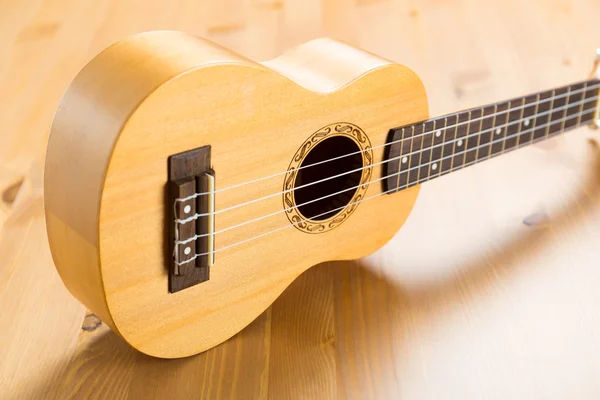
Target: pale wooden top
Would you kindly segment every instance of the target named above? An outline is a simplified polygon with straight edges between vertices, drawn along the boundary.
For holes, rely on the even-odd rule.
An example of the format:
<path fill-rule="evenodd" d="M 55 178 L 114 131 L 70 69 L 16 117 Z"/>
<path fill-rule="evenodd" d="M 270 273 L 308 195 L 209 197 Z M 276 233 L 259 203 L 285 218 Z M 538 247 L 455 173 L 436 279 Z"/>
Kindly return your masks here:
<path fill-rule="evenodd" d="M 408 399 L 463 398 L 597 398 L 600 392 L 600 344 L 598 242 L 600 235 L 600 205 L 598 193 L 600 154 L 587 139 L 599 137 L 586 129 L 424 185 L 418 203 L 403 230 L 381 251 L 359 263 L 326 264 L 308 271 L 259 319 L 228 343 L 194 358 L 167 362 L 141 356 L 95 322 L 64 288 L 51 265 L 43 224 L 41 190 L 41 159 L 52 114 L 66 84 L 89 57 L 113 41 L 141 29 L 172 28 L 203 35 L 252 58 L 269 59 L 289 47 L 321 35 L 331 35 L 407 65 L 419 73 L 428 89 L 432 114 L 439 114 L 581 79 L 587 74 L 600 32 L 595 20 L 600 6 L 592 1 L 557 2 L 541 6 L 528 2 L 467 2 L 450 6 L 431 1 L 413 10 L 405 1 L 305 1 L 257 1 L 247 8 L 238 0 L 215 3 L 184 1 L 162 7 L 146 1 L 143 11 L 135 2 L 48 2 L 29 0 L 0 6 L 5 22 L 0 25 L 0 103 L 3 107 L 0 129 L 0 185 L 3 191 L 24 176 L 26 180 L 13 203 L 13 188 L 0 201 L 0 326 L 0 389 L 4 397 L 149 398 L 168 395 L 174 397 L 282 397 L 331 398 L 400 397 Z"/>

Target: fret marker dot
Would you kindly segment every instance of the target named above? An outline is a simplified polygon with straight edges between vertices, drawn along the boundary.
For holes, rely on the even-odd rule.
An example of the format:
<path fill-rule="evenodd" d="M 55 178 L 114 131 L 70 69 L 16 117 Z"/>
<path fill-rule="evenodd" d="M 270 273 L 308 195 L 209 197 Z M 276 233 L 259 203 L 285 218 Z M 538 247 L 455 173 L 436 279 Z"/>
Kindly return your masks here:
<path fill-rule="evenodd" d="M 408 159 L 406 156 L 402 158 L 402 163 L 405 164 L 407 163 Z"/>
<path fill-rule="evenodd" d="M 191 249 L 190 247 L 186 247 L 184 250 L 184 254 L 187 255 L 189 255 L 191 253 Z"/>
<path fill-rule="evenodd" d="M 435 135 L 436 137 L 440 137 L 441 135 L 441 131 L 439 130 L 437 131 L 436 131 Z"/>
<path fill-rule="evenodd" d="M 434 163 L 432 166 L 432 170 L 434 170 L 434 172 L 437 168 L 437 163 Z"/>
<path fill-rule="evenodd" d="M 529 119 L 525 119 L 527 120 L 524 120 L 523 124 L 525 125 L 523 126 L 529 126 L 530 122 Z"/>
<path fill-rule="evenodd" d="M 497 128 L 499 129 L 496 129 L 495 133 L 497 134 L 495 135 L 500 135 L 502 133 L 502 129 L 501 128 Z"/>
<path fill-rule="evenodd" d="M 463 140 L 461 139 L 457 142 L 457 146 L 460 147 L 462 146 L 463 142 Z"/>
<path fill-rule="evenodd" d="M 184 210 L 183 210 L 185 214 L 189 214 L 191 211 L 191 207 L 190 205 L 186 205 L 184 208 Z"/>

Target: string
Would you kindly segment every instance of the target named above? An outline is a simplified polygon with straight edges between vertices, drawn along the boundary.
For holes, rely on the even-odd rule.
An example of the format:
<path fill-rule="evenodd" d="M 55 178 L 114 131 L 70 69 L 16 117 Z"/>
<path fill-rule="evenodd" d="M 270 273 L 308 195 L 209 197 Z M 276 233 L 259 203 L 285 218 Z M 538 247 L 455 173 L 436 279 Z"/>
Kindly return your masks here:
<path fill-rule="evenodd" d="M 520 123 L 528 119 L 536 119 L 542 116 L 548 115 L 574 106 L 581 105 L 593 100 L 597 100 L 597 96 L 583 101 L 564 106 L 522 119 L 513 121 L 505 124 L 492 127 L 492 128 L 461 137 L 409 153 L 404 154 L 372 164 L 315 181 L 310 183 L 252 200 L 219 210 L 212 213 L 198 213 L 185 219 L 176 219 L 175 222 L 179 224 L 184 224 L 210 214 L 217 214 L 247 205 L 297 190 L 320 183 L 346 175 L 403 158 L 428 151 L 432 151 L 433 148 L 439 147 L 468 139 L 478 135 L 479 139 L 483 133 L 489 132 L 512 125 Z M 561 122 L 561 119 L 551 121 L 550 125 Z M 529 130 L 519 132 L 522 133 L 529 132 Z M 540 126 L 534 128 L 540 130 Z M 468 150 L 475 150 L 476 147 Z M 575 117 L 575 114 L 569 118 Z"/>
<path fill-rule="evenodd" d="M 495 140 L 484 144 L 455 154 L 449 155 L 433 161 L 385 176 L 351 188 L 310 201 L 311 202 L 317 201 L 368 184 L 380 181 L 390 177 L 410 172 L 428 165 L 434 164 L 453 157 L 487 146 L 491 147 L 493 144 L 498 143 L 507 139 L 518 137 L 524 133 L 531 132 L 538 129 L 548 127 L 557 123 L 566 121 L 579 116 L 573 115 L 568 117 L 546 123 L 521 132 L 517 132 L 504 138 Z M 428 175 L 426 179 L 419 179 L 414 182 L 408 181 L 405 185 L 387 190 L 376 195 L 365 198 L 325 212 L 312 217 L 310 219 L 316 219 L 322 216 L 336 212 L 354 204 L 358 204 L 362 202 L 380 195 L 402 190 L 407 188 L 411 185 L 414 185 L 431 180 L 432 175 Z M 201 237 L 210 236 L 215 236 L 220 233 L 230 230 L 294 209 L 296 207 L 292 207 L 266 215 L 208 234 L 197 235 L 184 241 L 175 241 L 177 245 L 191 242 Z M 291 226 L 294 226 L 304 221 L 299 221 L 251 238 L 209 252 L 196 254 L 190 259 L 178 264 L 179 265 L 187 263 L 198 257 L 212 253 L 215 253 L 229 248 L 255 239 Z M 456 167 L 452 166 L 449 170 L 445 171 L 440 170 L 439 175 L 449 173 L 461 168 L 467 167 L 483 159 L 475 159 L 474 160 Z M 546 139 L 545 135 L 527 142 L 518 144 L 514 149 L 517 149 L 527 145 L 533 144 L 539 141 Z M 505 148 L 502 152 L 494 153 L 490 152 L 487 159 L 505 153 Z M 587 110 L 584 114 L 596 111 L 594 110 Z M 308 202 L 295 206 L 298 207 L 308 203 Z"/>
<path fill-rule="evenodd" d="M 298 221 L 264 233 L 232 244 L 210 252 L 195 254 L 192 258 L 180 263 L 175 262 L 176 265 L 182 265 L 194 261 L 196 258 L 210 254 L 220 252 L 245 243 L 249 242 L 296 225 L 304 221 Z M 372 199 L 398 190 L 402 190 L 408 187 L 409 184 L 399 189 L 398 188 L 388 189 L 388 190 L 372 196 L 367 197 L 358 201 L 352 202 L 340 207 L 328 211 L 312 217 L 313 219 L 325 215 L 344 209 L 348 206 L 362 203 Z M 469 166 L 481 160 L 473 160 L 471 162 L 452 168 L 444 173 L 449 173 L 461 168 Z M 540 137 L 526 144 L 534 144 L 542 140 L 546 139 L 546 137 Z M 430 176 L 425 180 L 416 182 L 415 184 L 421 183 L 429 180 Z M 502 154 L 503 153 L 498 153 L 489 156 L 488 159 L 493 156 Z M 398 174 L 398 173 L 387 175 L 387 177 Z M 515 149 L 522 147 L 522 145 L 518 145 Z M 406 172 L 405 170 L 400 173 Z"/>
<path fill-rule="evenodd" d="M 390 177 L 413 171 L 432 164 L 440 163 L 445 160 L 464 154 L 470 151 L 478 150 L 486 146 L 491 146 L 524 133 L 532 132 L 534 130 L 541 129 L 557 123 L 562 123 L 577 116 L 573 115 L 569 117 L 549 122 L 509 136 L 467 149 L 463 151 L 440 158 L 408 169 L 403 171 L 385 176 L 345 189 L 299 204 L 294 207 L 286 208 L 273 213 L 269 214 L 235 225 L 223 229 L 209 234 L 200 234 L 178 243 L 185 244 L 199 238 L 207 236 L 214 235 L 264 219 L 293 209 L 299 207 L 341 194 L 347 191 L 354 190 L 361 186 L 381 181 Z M 502 151 L 495 154 L 502 154 L 504 151 Z M 587 110 L 590 112 L 595 110 Z M 518 148 L 523 144 L 519 144 Z"/>
<path fill-rule="evenodd" d="M 286 190 L 271 194 L 255 199 L 228 207 L 222 209 L 210 214 L 218 214 L 281 195 L 290 192 L 328 181 L 339 177 L 357 172 L 380 165 L 388 163 L 395 160 L 432 150 L 432 149 L 457 142 L 461 140 L 465 141 L 470 138 L 490 132 L 516 124 L 522 123 L 524 119 L 517 120 L 500 125 L 468 135 L 422 149 L 383 160 L 382 161 L 334 175 Z M 559 107 L 529 117 L 526 119 L 534 119 L 573 107 L 597 100 L 597 96 L 571 104 Z M 175 223 L 182 225 L 208 215 L 209 213 L 197 213 L 184 219 L 175 219 Z M 552 123 L 560 122 L 560 120 L 556 120 Z"/>
<path fill-rule="evenodd" d="M 304 221 L 298 221 L 264 233 L 232 244 L 210 252 L 196 254 L 191 258 L 180 263 L 174 262 L 178 265 L 182 265 L 191 262 L 197 258 L 212 253 L 217 253 L 242 244 L 246 243 L 271 234 L 296 225 Z M 328 211 L 313 217 L 313 219 L 325 215 L 344 209 L 348 206 L 362 203 L 367 201 L 398 190 L 402 190 L 408 187 L 408 183 L 406 186 L 400 189 L 397 188 L 389 189 L 380 193 L 365 198 Z M 474 160 L 470 162 L 450 169 L 446 173 L 452 172 L 463 167 L 469 166 L 480 160 Z M 529 144 L 533 144 L 541 140 L 545 139 L 545 137 L 541 137 L 529 143 Z M 398 174 L 398 173 L 388 175 L 388 177 Z M 405 170 L 400 173 L 406 172 Z M 420 181 L 415 183 L 421 183 Z"/>
<path fill-rule="evenodd" d="M 414 136 L 412 138 L 418 138 L 439 130 L 445 130 L 464 125 L 487 118 L 495 117 L 499 115 L 507 114 L 514 111 L 552 101 L 576 94 L 581 93 L 600 88 L 600 84 L 596 84 L 591 86 L 580 89 L 551 98 L 539 100 L 535 103 L 526 104 L 488 115 L 484 115 L 474 119 L 439 128 L 432 131 L 428 131 Z M 363 152 L 376 149 L 398 143 L 407 138 L 400 139 L 366 149 L 357 151 L 314 163 L 301 166 L 295 170 L 299 170 L 312 167 L 343 158 L 363 153 Z M 217 193 L 280 176 L 288 173 L 288 170 L 271 175 L 244 182 L 215 190 L 214 193 Z M 490 106 L 484 106 L 482 107 L 460 112 L 431 119 L 414 124 L 412 126 L 433 122 L 469 111 L 482 109 Z M 175 199 L 178 203 L 209 194 L 214 192 L 198 192 L 186 197 Z M 593 96 L 584 100 L 592 100 Z M 575 106 L 578 104 L 572 104 L 569 106 Z M 495 104 L 496 109 L 498 104 Z"/>

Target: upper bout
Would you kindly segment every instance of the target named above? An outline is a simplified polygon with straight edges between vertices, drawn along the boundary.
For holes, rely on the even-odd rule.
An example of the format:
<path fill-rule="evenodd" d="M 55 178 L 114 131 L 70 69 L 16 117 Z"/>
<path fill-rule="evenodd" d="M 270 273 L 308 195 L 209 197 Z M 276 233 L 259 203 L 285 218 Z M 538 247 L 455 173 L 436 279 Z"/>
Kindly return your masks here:
<path fill-rule="evenodd" d="M 58 107 L 50 132 L 46 156 L 44 190 L 48 237 L 55 266 L 65 284 L 72 294 L 101 317 L 106 323 L 115 328 L 107 306 L 99 266 L 99 216 L 103 187 L 113 152 L 122 130 L 135 110 L 159 87 L 177 76 L 193 69 L 216 64 L 235 64 L 257 66 L 253 62 L 208 41 L 179 32 L 160 31 L 143 33 L 128 37 L 110 46 L 90 61 L 71 82 Z"/>

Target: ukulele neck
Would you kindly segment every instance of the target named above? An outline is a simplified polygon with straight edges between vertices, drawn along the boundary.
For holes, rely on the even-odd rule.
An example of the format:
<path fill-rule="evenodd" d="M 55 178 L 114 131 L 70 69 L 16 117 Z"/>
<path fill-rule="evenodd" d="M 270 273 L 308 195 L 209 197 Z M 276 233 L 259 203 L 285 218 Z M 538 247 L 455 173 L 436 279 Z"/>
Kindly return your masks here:
<path fill-rule="evenodd" d="M 584 125 L 591 125 L 598 119 L 600 80 L 592 79 L 582 82 L 498 103 L 451 114 L 410 125 L 392 129 L 389 134 L 384 167 L 384 192 L 391 193 L 398 191 L 508 152 L 549 138 Z"/>

